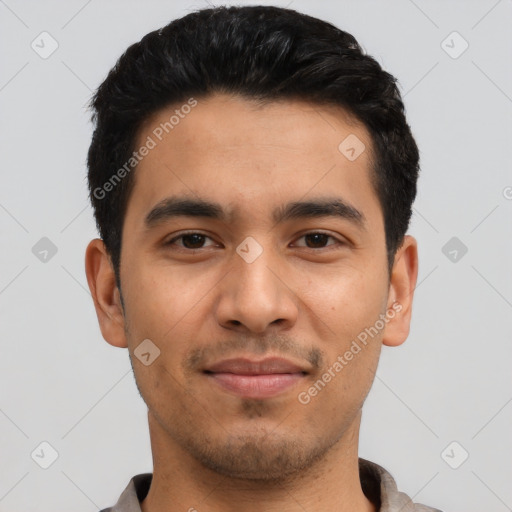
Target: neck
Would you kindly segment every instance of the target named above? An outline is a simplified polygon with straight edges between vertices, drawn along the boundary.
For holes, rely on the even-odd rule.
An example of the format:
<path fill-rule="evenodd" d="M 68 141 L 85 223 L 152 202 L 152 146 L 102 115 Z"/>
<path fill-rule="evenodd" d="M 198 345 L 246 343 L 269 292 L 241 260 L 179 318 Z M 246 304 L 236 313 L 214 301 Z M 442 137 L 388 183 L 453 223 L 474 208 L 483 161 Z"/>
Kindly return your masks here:
<path fill-rule="evenodd" d="M 361 487 L 358 463 L 358 437 L 361 414 L 323 458 L 294 476 L 278 480 L 251 480 L 232 478 L 217 473 L 205 467 L 171 439 L 154 417 L 149 413 L 149 424 L 154 466 L 152 482 L 147 496 L 141 504 L 142 512 L 237 512 L 242 509 L 246 512 L 294 512 L 335 510 L 339 512 L 377 512 L 376 508 L 365 496 Z"/>

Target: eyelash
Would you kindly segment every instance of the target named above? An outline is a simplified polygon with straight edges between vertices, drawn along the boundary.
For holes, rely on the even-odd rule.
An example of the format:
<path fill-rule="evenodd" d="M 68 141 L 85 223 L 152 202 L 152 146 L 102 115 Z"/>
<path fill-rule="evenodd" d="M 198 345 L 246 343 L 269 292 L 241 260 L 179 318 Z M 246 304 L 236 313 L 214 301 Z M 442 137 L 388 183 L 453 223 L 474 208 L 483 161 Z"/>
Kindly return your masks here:
<path fill-rule="evenodd" d="M 313 248 L 302 246 L 300 247 L 314 251 L 329 250 L 328 248 L 337 245 L 344 245 L 344 242 L 329 234 L 321 231 L 311 231 L 301 235 L 298 239 L 303 238 L 309 235 L 313 235 L 317 234 L 324 235 L 336 241 L 337 243 L 318 248 Z M 164 243 L 165 246 L 172 246 L 177 240 L 182 239 L 187 236 L 196 235 L 213 240 L 209 236 L 203 233 L 194 231 L 182 233 L 181 234 Z M 196 251 L 200 251 L 205 248 L 203 247 L 195 249 L 189 249 L 185 247 L 180 247 L 178 250 L 191 253 L 195 253 Z"/>

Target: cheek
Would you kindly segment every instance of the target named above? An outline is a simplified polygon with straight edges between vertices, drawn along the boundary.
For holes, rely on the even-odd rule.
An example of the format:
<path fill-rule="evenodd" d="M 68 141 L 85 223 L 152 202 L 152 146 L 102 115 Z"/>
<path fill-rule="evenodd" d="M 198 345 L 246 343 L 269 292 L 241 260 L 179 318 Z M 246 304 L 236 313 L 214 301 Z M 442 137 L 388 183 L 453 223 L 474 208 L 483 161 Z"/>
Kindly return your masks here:
<path fill-rule="evenodd" d="M 130 328 L 127 336 L 131 355 L 140 387 L 150 390 L 158 386 L 158 382 L 167 382 L 169 389 L 160 389 L 164 395 L 179 391 L 178 381 L 183 383 L 180 365 L 194 343 L 201 338 L 202 329 L 211 315 L 211 304 L 208 293 L 219 279 L 209 279 L 203 273 L 195 278 L 184 270 L 157 265 L 145 268 L 141 266 L 129 273 L 129 284 L 130 288 L 126 290 L 127 318 Z M 148 338 L 161 350 L 158 358 L 148 367 L 141 365 L 137 359 L 135 351 L 140 342 Z"/>
<path fill-rule="evenodd" d="M 385 306 L 387 297 L 385 280 L 379 275 L 372 274 L 371 270 L 368 266 L 363 270 L 352 267 L 343 269 L 338 272 L 334 272 L 322 279 L 309 279 L 307 285 L 302 291 L 303 300 L 311 310 L 330 327 L 332 336 L 340 342 L 358 334 L 361 330 L 371 325 L 375 322 Z"/>
<path fill-rule="evenodd" d="M 384 312 L 387 296 L 386 281 L 370 272 L 362 272 L 354 268 L 345 274 L 322 284 L 317 281 L 315 286 L 311 286 L 305 301 L 315 314 L 328 328 L 327 337 L 318 341 L 325 355 L 325 365 L 319 377 L 321 381 L 316 387 L 321 388 L 323 397 L 318 400 L 318 404 L 334 408 L 342 406 L 354 411 L 358 410 L 371 387 L 381 348 L 382 330 L 374 328 L 380 326 L 379 315 Z"/>
<path fill-rule="evenodd" d="M 193 286 L 187 286 L 180 277 L 180 273 L 170 269 L 156 266 L 152 267 L 133 266 L 124 270 L 129 277 L 125 300 L 128 324 L 130 328 L 127 334 L 131 359 L 138 388 L 146 403 L 152 411 L 168 409 L 171 400 L 179 410 L 181 401 L 175 399 L 183 394 L 183 385 L 178 371 L 178 364 L 187 348 L 187 338 L 184 333 L 189 315 L 193 312 L 193 304 L 197 301 L 197 297 L 193 297 Z M 144 339 L 152 340 L 159 351 L 157 357 L 148 365 L 137 357 L 137 348 Z"/>
<path fill-rule="evenodd" d="M 174 268 L 156 265 L 152 267 L 140 267 L 131 271 L 127 269 L 129 286 L 126 291 L 127 313 L 131 319 L 130 324 L 136 328 L 138 333 L 147 337 L 153 336 L 157 339 L 166 338 L 170 331 L 179 330 L 180 323 L 186 320 L 189 315 L 193 315 L 194 308 L 204 294 L 203 290 L 204 284 L 199 280 L 193 281 L 187 278 L 186 273 Z"/>
<path fill-rule="evenodd" d="M 308 383 L 308 387 L 303 388 L 297 398 L 305 409 L 303 420 L 310 430 L 322 431 L 325 436 L 329 437 L 328 429 L 332 435 L 336 435 L 346 430 L 352 423 L 361 409 L 372 385 L 379 358 L 381 343 L 375 338 L 371 343 L 355 345 L 339 342 L 336 350 L 329 351 L 328 361 L 320 374 Z M 325 418 L 330 418 L 330 423 L 326 424 Z"/>

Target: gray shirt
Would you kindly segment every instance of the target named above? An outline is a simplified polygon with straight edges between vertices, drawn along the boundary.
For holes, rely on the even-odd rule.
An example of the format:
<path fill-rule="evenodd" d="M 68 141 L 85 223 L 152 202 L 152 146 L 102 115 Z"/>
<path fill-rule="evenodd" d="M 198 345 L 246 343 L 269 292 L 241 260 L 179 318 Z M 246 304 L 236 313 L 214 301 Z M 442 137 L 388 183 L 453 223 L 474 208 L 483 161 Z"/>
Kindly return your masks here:
<path fill-rule="evenodd" d="M 377 505 L 379 512 L 440 512 L 442 511 L 420 504 L 416 504 L 405 494 L 398 491 L 395 481 L 389 472 L 382 467 L 370 461 L 360 458 L 359 463 L 360 478 L 363 491 L 369 500 Z M 141 512 L 140 504 L 147 495 L 149 490 L 152 478 L 152 473 L 142 473 L 134 476 L 124 490 L 115 506 L 105 509 L 99 512 Z"/>

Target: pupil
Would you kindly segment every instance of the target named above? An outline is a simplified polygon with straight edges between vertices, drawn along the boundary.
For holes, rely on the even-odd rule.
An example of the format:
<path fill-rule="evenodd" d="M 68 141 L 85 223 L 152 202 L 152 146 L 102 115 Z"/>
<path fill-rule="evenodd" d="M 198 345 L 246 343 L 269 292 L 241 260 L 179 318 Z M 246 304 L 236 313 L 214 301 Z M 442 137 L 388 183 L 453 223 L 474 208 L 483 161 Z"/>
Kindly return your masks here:
<path fill-rule="evenodd" d="M 328 235 L 320 233 L 316 233 L 318 234 L 310 234 L 305 236 L 310 238 L 308 239 L 310 240 L 314 238 L 318 244 L 319 241 L 321 246 L 322 244 L 323 246 L 322 241 L 324 241 L 325 242 Z M 312 243 L 315 244 L 315 242 Z M 320 241 L 319 239 L 320 236 Z"/>
<path fill-rule="evenodd" d="M 183 235 L 183 243 L 185 247 L 194 249 L 199 247 L 190 247 L 191 244 L 185 242 L 188 240 L 195 239 L 195 240 L 199 246 L 201 246 L 203 241 L 204 236 L 199 234 L 191 234 L 187 235 Z M 193 241 L 191 245 L 195 245 Z"/>

